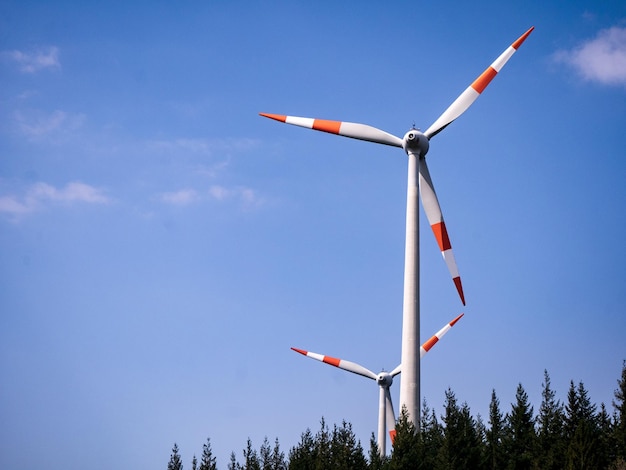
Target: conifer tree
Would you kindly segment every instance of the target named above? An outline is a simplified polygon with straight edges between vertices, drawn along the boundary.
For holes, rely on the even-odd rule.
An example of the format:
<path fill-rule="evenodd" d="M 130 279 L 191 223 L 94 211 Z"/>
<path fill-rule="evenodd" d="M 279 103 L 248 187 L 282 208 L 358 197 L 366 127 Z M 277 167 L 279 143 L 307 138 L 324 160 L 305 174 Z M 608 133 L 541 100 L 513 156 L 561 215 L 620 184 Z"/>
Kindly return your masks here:
<path fill-rule="evenodd" d="M 466 402 L 459 408 L 455 395 L 450 388 L 446 392 L 446 400 L 444 405 L 445 413 L 442 418 L 445 425 L 444 432 L 444 441 L 442 458 L 446 468 L 451 469 L 466 469 L 470 468 L 475 469 L 480 467 L 481 457 L 480 442 L 476 431 L 475 422 L 470 413 L 469 407 Z"/>
<path fill-rule="evenodd" d="M 426 469 L 432 469 L 436 468 L 444 442 L 444 435 L 442 426 L 438 422 L 435 411 L 430 409 L 425 399 L 422 404 L 421 419 L 421 430 L 418 436 L 420 467 Z"/>
<path fill-rule="evenodd" d="M 364 455 L 362 447 L 353 432 L 351 424 L 343 421 L 341 427 L 334 426 L 330 445 L 331 457 L 331 464 L 330 468 L 338 470 L 367 470 L 367 462 Z"/>
<path fill-rule="evenodd" d="M 197 470 L 197 464 L 198 462 L 196 457 L 194 453 L 192 460 L 192 470 Z"/>
<path fill-rule="evenodd" d="M 237 461 L 236 458 L 235 452 L 233 450 L 230 455 L 230 460 L 227 468 L 229 469 L 227 470 L 236 470 L 240 469 L 240 466 Z"/>
<path fill-rule="evenodd" d="M 508 431 L 505 445 L 505 449 L 508 459 L 508 468 L 514 470 L 523 470 L 532 468 L 534 462 L 536 438 L 533 415 L 533 407 L 529 405 L 528 396 L 520 383 L 517 388 L 516 395 L 516 401 L 512 406 L 511 412 L 507 417 Z"/>
<path fill-rule="evenodd" d="M 270 459 L 271 459 L 271 463 L 270 468 L 272 470 L 287 470 L 287 464 L 285 460 L 285 454 L 281 451 L 278 438 L 276 438 Z"/>
<path fill-rule="evenodd" d="M 216 470 L 216 459 L 213 455 L 210 439 L 208 437 L 206 442 L 203 446 L 203 449 L 200 461 L 199 470 Z"/>
<path fill-rule="evenodd" d="M 244 463 L 240 468 L 243 470 L 261 470 L 260 463 L 257 451 L 253 449 L 251 440 L 248 437 L 246 447 L 243 451 Z"/>
<path fill-rule="evenodd" d="M 565 445 L 563 433 L 564 419 L 564 415 L 563 406 L 560 401 L 555 398 L 555 393 L 552 389 L 549 375 L 546 369 L 544 371 L 544 381 L 542 387 L 542 401 L 537 419 L 538 449 L 538 465 L 543 470 L 556 470 L 562 468 L 565 456 Z"/>
<path fill-rule="evenodd" d="M 614 423 L 614 430 L 613 434 L 616 447 L 615 451 L 617 455 L 622 461 L 626 462 L 626 360 L 624 360 L 622 368 L 621 377 L 618 381 L 618 387 L 614 392 L 615 401 L 613 399 L 613 405 L 616 411 Z"/>
<path fill-rule="evenodd" d="M 315 442 L 310 429 L 307 429 L 301 436 L 300 442 L 289 451 L 289 462 L 288 466 L 289 470 L 315 470 Z"/>
<path fill-rule="evenodd" d="M 373 432 L 372 431 L 370 438 L 370 448 L 368 456 L 369 458 L 369 470 L 382 470 L 386 457 L 380 455 L 380 450 L 377 441 Z"/>
<path fill-rule="evenodd" d="M 174 443 L 168 464 L 167 470 L 182 470 L 183 466 L 180 454 L 179 453 L 179 449 L 176 443 Z"/>
<path fill-rule="evenodd" d="M 596 406 L 592 405 L 587 392 L 581 381 L 576 389 L 572 380 L 568 393 L 568 402 L 566 406 L 565 431 L 568 444 L 567 449 L 567 469 L 591 469 L 598 468 L 599 460 L 598 452 L 599 436 L 599 430 L 596 412 Z"/>
<path fill-rule="evenodd" d="M 389 470 L 411 470 L 419 468 L 420 458 L 418 450 L 418 434 L 415 426 L 409 418 L 409 414 L 406 406 L 403 406 L 400 415 L 396 428 L 396 432 L 391 457 L 389 461 Z"/>
<path fill-rule="evenodd" d="M 322 470 L 328 468 L 332 468 L 332 463 L 330 445 L 330 435 L 329 430 L 324 418 L 322 417 L 320 424 L 320 428 L 315 437 L 314 446 L 314 454 L 315 470 Z"/>
<path fill-rule="evenodd" d="M 489 423 L 490 427 L 486 434 L 486 438 L 487 468 L 494 470 L 498 470 L 504 468 L 505 460 L 503 445 L 502 444 L 506 433 L 505 422 L 502 414 L 500 410 L 500 402 L 496 395 L 495 389 L 492 390 L 491 400 L 489 408 Z"/>

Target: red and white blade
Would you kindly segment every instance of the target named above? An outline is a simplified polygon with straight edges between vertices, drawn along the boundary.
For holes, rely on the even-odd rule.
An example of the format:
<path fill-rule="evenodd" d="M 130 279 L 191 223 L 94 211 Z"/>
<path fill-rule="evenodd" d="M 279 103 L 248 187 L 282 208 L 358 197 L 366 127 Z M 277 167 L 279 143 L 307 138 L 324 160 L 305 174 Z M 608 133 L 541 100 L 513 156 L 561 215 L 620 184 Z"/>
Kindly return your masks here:
<path fill-rule="evenodd" d="M 402 139 L 379 129 L 368 125 L 356 123 L 327 120 L 283 115 L 263 113 L 258 113 L 262 116 L 289 124 L 320 131 L 352 138 L 376 143 L 398 147 L 402 147 L 403 143 Z"/>
<path fill-rule="evenodd" d="M 465 299 L 460 276 L 458 270 L 447 231 L 438 199 L 436 195 L 426 162 L 425 158 L 420 158 L 419 163 L 419 187 L 421 200 L 428 220 L 444 259 L 452 278 L 463 305 L 465 305 Z"/>
<path fill-rule="evenodd" d="M 377 375 L 368 369 L 356 363 L 308 351 L 292 347 L 291 349 L 301 354 L 311 358 L 353 373 L 375 380 L 377 380 Z"/>
<path fill-rule="evenodd" d="M 424 133 L 428 139 L 432 138 L 466 111 L 479 96 L 497 74 L 530 34 L 535 27 L 532 27 L 526 32 L 511 45 L 446 109 L 446 110 Z"/>
<path fill-rule="evenodd" d="M 420 358 L 422 358 L 442 337 L 462 318 L 464 314 L 461 314 L 453 320 L 447 324 L 421 346 L 420 351 Z"/>

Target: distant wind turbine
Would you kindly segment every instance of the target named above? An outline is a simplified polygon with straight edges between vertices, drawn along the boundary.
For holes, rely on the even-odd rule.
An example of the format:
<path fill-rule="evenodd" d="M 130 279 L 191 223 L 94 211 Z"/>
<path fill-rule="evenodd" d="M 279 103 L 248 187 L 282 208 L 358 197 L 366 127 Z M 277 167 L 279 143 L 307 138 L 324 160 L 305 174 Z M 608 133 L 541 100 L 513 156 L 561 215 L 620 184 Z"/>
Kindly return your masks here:
<path fill-rule="evenodd" d="M 378 437 L 377 442 L 379 451 L 382 456 L 386 455 L 386 435 L 388 430 L 392 445 L 395 437 L 395 416 L 390 391 L 390 387 L 393 382 L 393 377 L 401 373 L 401 364 L 390 372 L 381 371 L 378 375 L 366 368 L 356 363 L 292 347 L 291 349 L 308 357 L 362 376 L 376 381 L 379 386 L 379 404 L 378 427 Z M 462 318 L 464 314 L 461 314 L 447 324 L 420 347 L 420 359 Z"/>
<path fill-rule="evenodd" d="M 444 112 L 424 133 L 412 127 L 402 139 L 377 128 L 364 124 L 263 113 L 259 115 L 282 122 L 298 126 L 366 141 L 403 148 L 408 156 L 408 171 L 404 284 L 401 363 L 403 370 L 400 393 L 400 401 L 407 409 L 411 420 L 419 430 L 420 385 L 420 366 L 418 355 L 420 334 L 419 301 L 419 240 L 418 187 L 424 209 L 427 217 L 463 305 L 466 304 L 460 277 L 441 210 L 426 163 L 425 157 L 429 149 L 430 139 L 439 133 L 465 112 L 479 96 L 531 33 L 535 27 L 531 27 L 500 55 Z"/>

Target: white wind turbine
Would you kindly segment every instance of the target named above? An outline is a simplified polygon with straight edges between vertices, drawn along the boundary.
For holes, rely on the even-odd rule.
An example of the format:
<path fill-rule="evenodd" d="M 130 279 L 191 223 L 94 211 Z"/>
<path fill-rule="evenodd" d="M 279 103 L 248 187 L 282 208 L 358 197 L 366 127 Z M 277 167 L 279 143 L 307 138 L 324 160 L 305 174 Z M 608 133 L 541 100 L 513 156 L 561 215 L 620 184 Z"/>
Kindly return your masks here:
<path fill-rule="evenodd" d="M 410 418 L 419 430 L 420 384 L 420 365 L 418 357 L 420 332 L 419 325 L 419 245 L 418 184 L 423 207 L 462 302 L 465 306 L 465 301 L 461 282 L 441 210 L 426 163 L 425 156 L 429 149 L 429 141 L 468 109 L 535 28 L 531 27 L 500 55 L 444 112 L 425 132 L 412 128 L 401 138 L 371 126 L 363 124 L 263 113 L 259 115 L 285 123 L 366 141 L 403 148 L 408 156 L 408 173 L 403 310 L 401 363 L 403 371 L 400 392 L 400 406 L 406 406 Z"/>
<path fill-rule="evenodd" d="M 395 438 L 395 416 L 390 391 L 390 387 L 393 382 L 393 377 L 401 373 L 402 365 L 399 365 L 390 372 L 381 371 L 378 375 L 366 368 L 356 363 L 292 347 L 291 349 L 299 353 L 311 358 L 365 377 L 376 381 L 379 386 L 379 404 L 378 427 L 378 435 L 377 442 L 380 454 L 382 456 L 386 455 L 386 436 L 388 431 L 391 440 L 392 446 Z M 420 347 L 420 359 L 459 321 L 464 314 L 461 314 L 447 324 Z"/>

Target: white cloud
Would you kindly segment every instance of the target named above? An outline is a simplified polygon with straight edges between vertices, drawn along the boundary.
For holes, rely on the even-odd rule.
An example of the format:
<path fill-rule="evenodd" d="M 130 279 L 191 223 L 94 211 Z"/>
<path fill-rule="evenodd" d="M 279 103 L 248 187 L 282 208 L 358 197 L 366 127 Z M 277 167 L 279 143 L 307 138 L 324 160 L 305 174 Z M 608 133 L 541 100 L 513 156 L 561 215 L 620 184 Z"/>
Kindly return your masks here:
<path fill-rule="evenodd" d="M 44 182 L 40 182 L 33 185 L 27 190 L 23 196 L 11 195 L 0 196 L 0 213 L 4 213 L 16 217 L 35 211 L 42 208 L 47 204 L 54 203 L 72 204 L 76 203 L 99 204 L 105 204 L 110 202 L 110 198 L 105 195 L 103 191 L 92 186 L 79 182 L 74 182 L 68 183 L 64 188 L 57 188 Z"/>
<path fill-rule="evenodd" d="M 210 195 L 214 200 L 222 201 L 235 199 L 242 203 L 245 208 L 257 207 L 263 204 L 263 200 L 253 189 L 245 187 L 240 187 L 228 188 L 218 185 L 213 185 L 209 190 Z"/>
<path fill-rule="evenodd" d="M 54 133 L 73 131 L 81 127 L 86 117 L 81 114 L 72 115 L 60 110 L 56 110 L 51 113 L 46 113 L 36 110 L 34 111 L 15 111 L 14 118 L 20 132 L 28 137 L 35 139 Z"/>
<path fill-rule="evenodd" d="M 626 27 L 612 27 L 600 31 L 595 38 L 587 41 L 568 51 L 558 51 L 554 57 L 557 62 L 567 64 L 575 69 L 584 79 L 610 85 L 626 85 Z"/>
<path fill-rule="evenodd" d="M 47 68 L 60 68 L 59 51 L 57 47 L 51 46 L 52 47 L 43 48 L 30 53 L 24 52 L 17 50 L 9 51 L 5 51 L 3 55 L 18 65 L 19 70 L 25 73 L 34 73 Z"/>
<path fill-rule="evenodd" d="M 172 192 L 163 193 L 159 198 L 164 202 L 175 205 L 179 205 L 181 206 L 191 204 L 199 199 L 199 195 L 195 190 L 191 189 L 183 189 L 178 191 Z"/>

